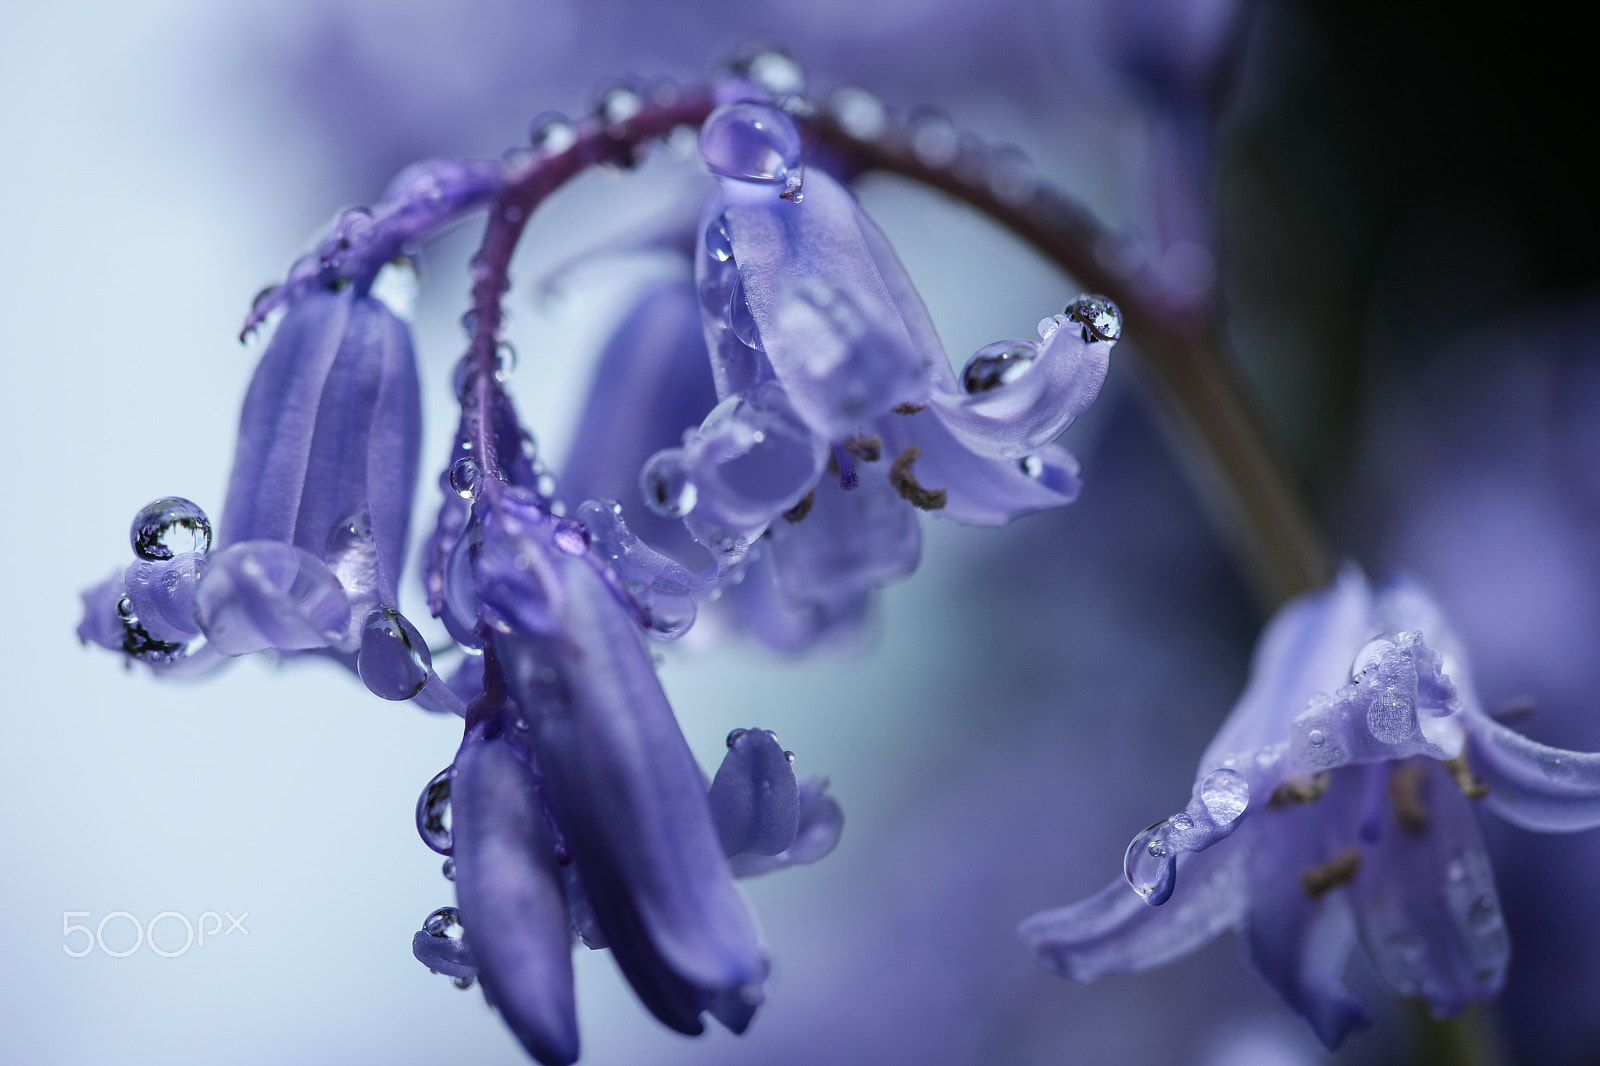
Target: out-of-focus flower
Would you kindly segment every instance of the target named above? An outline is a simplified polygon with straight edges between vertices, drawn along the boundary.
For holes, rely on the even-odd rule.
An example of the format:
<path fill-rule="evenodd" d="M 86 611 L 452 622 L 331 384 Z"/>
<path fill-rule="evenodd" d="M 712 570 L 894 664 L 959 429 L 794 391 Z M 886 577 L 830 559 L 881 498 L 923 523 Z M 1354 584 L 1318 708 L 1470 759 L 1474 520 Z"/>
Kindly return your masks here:
<path fill-rule="evenodd" d="M 1149 968 L 1190 952 L 1230 926 L 1239 929 L 1256 970 L 1331 1048 L 1368 1016 L 1340 979 L 1358 938 L 1376 969 L 1398 993 L 1422 998 L 1435 1013 L 1448 1014 L 1499 991 L 1510 947 L 1472 800 L 1523 827 L 1556 832 L 1600 824 L 1600 758 L 1533 743 L 1485 715 L 1476 699 L 1462 649 L 1426 591 L 1404 579 L 1374 593 L 1358 570 L 1348 568 L 1332 588 L 1289 604 L 1271 623 L 1258 646 L 1249 687 L 1202 759 L 1189 806 L 1135 837 L 1126 854 L 1126 876 L 1087 900 L 1030 918 L 1021 933 L 1042 965 L 1081 980 Z"/>

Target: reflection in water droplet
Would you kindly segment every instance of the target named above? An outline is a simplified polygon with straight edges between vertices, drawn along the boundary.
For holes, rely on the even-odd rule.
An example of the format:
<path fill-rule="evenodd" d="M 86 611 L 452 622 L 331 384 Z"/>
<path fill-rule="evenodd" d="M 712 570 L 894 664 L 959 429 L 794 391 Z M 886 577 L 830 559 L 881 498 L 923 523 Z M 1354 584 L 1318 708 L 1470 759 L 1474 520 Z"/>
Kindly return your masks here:
<path fill-rule="evenodd" d="M 458 940 L 465 934 L 457 908 L 448 905 L 437 909 L 428 915 L 423 924 L 422 931 L 431 936 L 445 937 Z"/>
<path fill-rule="evenodd" d="M 1200 798 L 1207 812 L 1218 827 L 1225 827 L 1232 824 L 1247 808 L 1250 795 L 1249 785 L 1245 778 L 1234 770 L 1221 768 L 1207 775 L 1200 787 Z"/>
<path fill-rule="evenodd" d="M 1108 298 L 1094 294 L 1084 294 L 1067 304 L 1063 314 L 1082 326 L 1082 339 L 1086 342 L 1102 341 L 1113 342 L 1119 339 L 1122 329 L 1122 316 L 1119 308 Z"/>
<path fill-rule="evenodd" d="M 449 470 L 449 482 L 452 490 L 464 499 L 471 500 L 477 494 L 482 478 L 482 463 L 474 456 L 468 455 L 457 459 Z"/>
<path fill-rule="evenodd" d="M 788 116 L 772 107 L 750 100 L 721 106 L 708 117 L 701 130 L 700 153 L 708 168 L 719 177 L 754 183 L 785 183 L 789 173 L 800 165 L 802 149 L 798 130 Z"/>
<path fill-rule="evenodd" d="M 1018 380 L 1035 364 L 1039 346 L 1024 340 L 1001 340 L 984 346 L 971 356 L 961 374 L 962 387 L 968 394 L 979 394 L 991 391 Z"/>
<path fill-rule="evenodd" d="M 1124 873 L 1130 885 L 1150 905 L 1164 904 L 1172 893 L 1175 883 L 1176 858 L 1167 847 L 1164 837 L 1169 824 L 1165 821 L 1154 824 L 1134 837 L 1125 854 Z"/>
<path fill-rule="evenodd" d="M 725 215 L 720 215 L 707 226 L 705 233 L 705 244 L 707 252 L 716 262 L 727 263 L 733 259 L 733 252 Z"/>
<path fill-rule="evenodd" d="M 127 596 L 119 598 L 116 609 L 123 628 L 122 649 L 127 656 L 148 663 L 171 663 L 182 657 L 185 651 L 185 644 L 164 641 L 154 638 L 137 617 Z"/>
<path fill-rule="evenodd" d="M 453 849 L 450 796 L 453 768 L 447 768 L 434 776 L 420 794 L 416 809 L 416 823 L 419 834 L 426 845 L 439 854 L 450 855 Z"/>
<path fill-rule="evenodd" d="M 665 449 L 653 455 L 641 470 L 640 489 L 647 507 L 661 517 L 680 518 L 692 511 L 698 499 L 698 491 L 690 477 L 682 449 Z"/>
<path fill-rule="evenodd" d="M 424 689 L 431 669 L 431 654 L 419 632 L 399 612 L 380 604 L 369 613 L 363 625 L 357 663 L 358 673 L 370 691 L 381 698 L 389 700 L 405 700 L 413 698 Z"/>
<path fill-rule="evenodd" d="M 179 497 L 165 497 L 153 501 L 141 509 L 135 517 L 130 528 L 130 539 L 135 555 L 144 560 L 165 560 L 186 552 L 206 553 L 211 546 L 212 532 L 208 517 L 198 505 L 187 499 Z"/>

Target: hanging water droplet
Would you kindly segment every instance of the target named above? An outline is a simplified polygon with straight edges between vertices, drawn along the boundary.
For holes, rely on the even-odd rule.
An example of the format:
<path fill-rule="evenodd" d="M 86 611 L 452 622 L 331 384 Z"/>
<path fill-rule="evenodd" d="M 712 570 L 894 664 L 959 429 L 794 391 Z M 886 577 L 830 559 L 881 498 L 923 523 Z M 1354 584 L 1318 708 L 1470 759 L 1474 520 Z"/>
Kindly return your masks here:
<path fill-rule="evenodd" d="M 1016 381 L 1032 368 L 1038 358 L 1038 345 L 1024 340 L 1000 340 L 984 346 L 971 356 L 962 371 L 961 381 L 964 391 L 970 394 L 982 394 Z"/>
<path fill-rule="evenodd" d="M 453 849 L 453 840 L 450 793 L 453 768 L 447 768 L 434 776 L 419 795 L 415 818 L 418 831 L 424 843 L 439 854 L 450 855 Z"/>
<path fill-rule="evenodd" d="M 449 483 L 453 491 L 466 500 L 474 499 L 482 480 L 482 465 L 477 457 L 469 455 L 457 459 L 452 465 L 449 472 Z"/>
<path fill-rule="evenodd" d="M 130 528 L 130 539 L 135 554 L 142 559 L 153 561 L 171 559 L 176 555 L 188 552 L 206 553 L 211 545 L 212 533 L 208 517 L 198 505 L 187 499 L 179 497 L 165 497 L 153 501 L 141 509 L 135 517 Z"/>
<path fill-rule="evenodd" d="M 443 862 L 441 868 L 441 872 L 444 878 L 449 881 L 454 882 L 456 877 L 456 873 L 455 860 L 451 857 L 447 857 Z"/>
<path fill-rule="evenodd" d="M 1108 298 L 1094 294 L 1084 294 L 1071 301 L 1062 314 L 1082 326 L 1082 339 L 1086 342 L 1114 342 L 1119 339 L 1122 329 L 1122 316 L 1119 308 Z"/>
<path fill-rule="evenodd" d="M 1250 786 L 1242 775 L 1231 769 L 1221 768 L 1209 773 L 1202 782 L 1199 797 L 1207 812 L 1218 827 L 1228 827 L 1247 809 L 1250 795 Z"/>
<path fill-rule="evenodd" d="M 800 165 L 801 141 L 793 120 L 775 108 L 751 100 L 721 106 L 709 116 L 702 127 L 700 139 L 701 156 L 710 170 L 720 177 L 755 183 L 784 183 L 789 173 Z"/>
<path fill-rule="evenodd" d="M 530 142 L 534 149 L 546 156 L 556 155 L 570 148 L 576 143 L 577 135 L 573 126 L 564 115 L 554 111 L 541 113 L 532 123 L 530 129 Z"/>
<path fill-rule="evenodd" d="M 735 281 L 729 300 L 729 325 L 735 336 L 746 345 L 754 349 L 763 350 L 760 331 L 746 299 L 743 280 L 741 276 Z"/>
<path fill-rule="evenodd" d="M 705 244 L 707 252 L 716 262 L 727 263 L 733 259 L 733 251 L 725 215 L 720 215 L 707 226 L 705 233 Z"/>
<path fill-rule="evenodd" d="M 465 975 L 451 978 L 451 982 L 455 988 L 465 991 L 471 989 L 474 985 L 476 981 L 476 977 L 472 975 Z"/>
<path fill-rule="evenodd" d="M 158 640 L 152 636 L 133 611 L 130 599 L 125 595 L 118 600 L 116 609 L 123 628 L 122 649 L 127 656 L 148 663 L 170 663 L 182 657 L 185 651 L 185 644 Z"/>
<path fill-rule="evenodd" d="M 380 604 L 372 610 L 364 621 L 357 663 L 359 676 L 373 694 L 388 700 L 405 700 L 413 698 L 423 690 L 431 670 L 431 654 L 419 632 L 399 612 Z"/>
<path fill-rule="evenodd" d="M 640 472 L 640 489 L 647 507 L 661 517 L 680 518 L 692 511 L 698 499 L 698 491 L 684 462 L 684 452 L 680 449 L 664 449 L 651 457 Z"/>
<path fill-rule="evenodd" d="M 428 915 L 423 924 L 422 931 L 431 936 L 460 940 L 464 934 L 464 929 L 461 923 L 458 910 L 452 906 L 445 906 L 437 909 Z"/>
<path fill-rule="evenodd" d="M 855 139 L 866 141 L 874 140 L 882 134 L 888 123 L 888 113 L 881 101 L 873 93 L 858 87 L 849 86 L 840 88 L 830 95 L 827 104 L 827 110 L 844 132 Z"/>
<path fill-rule="evenodd" d="M 517 365 L 517 354 L 515 349 L 509 341 L 500 341 L 496 347 L 496 365 L 494 374 L 496 381 L 503 383 L 509 380 Z"/>
<path fill-rule="evenodd" d="M 1150 905 L 1164 904 L 1170 896 L 1175 885 L 1176 857 L 1168 849 L 1165 838 L 1167 823 L 1163 821 L 1155 824 L 1135 836 L 1125 853 L 1124 868 L 1125 877 L 1137 893 Z"/>
<path fill-rule="evenodd" d="M 746 78 L 757 87 L 777 96 L 790 96 L 805 92 L 806 78 L 804 70 L 798 61 L 785 52 L 775 49 L 763 49 L 738 65 Z"/>

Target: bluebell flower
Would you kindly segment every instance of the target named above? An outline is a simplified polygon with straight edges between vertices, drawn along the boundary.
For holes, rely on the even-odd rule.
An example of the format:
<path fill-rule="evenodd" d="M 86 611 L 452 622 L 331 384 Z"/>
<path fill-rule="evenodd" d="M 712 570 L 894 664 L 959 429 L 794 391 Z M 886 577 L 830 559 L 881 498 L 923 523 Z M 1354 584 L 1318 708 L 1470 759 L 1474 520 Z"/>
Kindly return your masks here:
<path fill-rule="evenodd" d="M 1600 826 L 1600 756 L 1554 749 L 1528 740 L 1486 715 L 1477 701 L 1463 650 L 1428 593 L 1412 580 L 1399 580 L 1376 592 L 1352 566 L 1326 591 L 1294 601 L 1276 616 L 1258 644 L 1248 689 L 1202 758 L 1187 808 L 1135 836 L 1125 858 L 1125 874 L 1092 898 L 1029 918 L 1020 932 L 1041 965 L 1080 980 L 1150 968 L 1192 951 L 1229 927 L 1240 931 L 1253 966 L 1331 1049 L 1368 1017 L 1364 1007 L 1341 983 L 1346 960 L 1359 942 L 1378 973 L 1399 993 L 1420 998 L 1437 1014 L 1449 1014 L 1500 990 L 1510 947 L 1474 807 L 1477 802 L 1515 824 L 1548 832 Z"/>
<path fill-rule="evenodd" d="M 821 858 L 837 840 L 842 818 L 820 779 L 797 783 L 789 760 L 768 732 L 740 730 L 729 736 L 729 754 L 709 787 L 684 741 L 650 660 L 639 602 L 578 520 L 554 514 L 548 499 L 535 490 L 485 475 L 466 487 L 473 499 L 447 566 L 467 574 L 441 580 L 447 612 L 482 620 L 485 688 L 469 707 L 466 736 L 442 792 L 453 808 L 448 842 L 429 841 L 452 855 L 459 910 L 419 932 L 413 950 L 430 967 L 457 977 L 476 976 L 523 1045 L 544 1063 L 571 1063 L 579 1053 L 569 956 L 573 930 L 592 948 L 608 947 L 641 1000 L 665 1024 L 684 1033 L 700 1033 L 707 1011 L 734 1032 L 743 1032 L 761 1001 L 768 964 L 753 915 L 735 884 L 731 859 L 749 874 Z M 597 505 L 597 519 L 614 513 Z"/>

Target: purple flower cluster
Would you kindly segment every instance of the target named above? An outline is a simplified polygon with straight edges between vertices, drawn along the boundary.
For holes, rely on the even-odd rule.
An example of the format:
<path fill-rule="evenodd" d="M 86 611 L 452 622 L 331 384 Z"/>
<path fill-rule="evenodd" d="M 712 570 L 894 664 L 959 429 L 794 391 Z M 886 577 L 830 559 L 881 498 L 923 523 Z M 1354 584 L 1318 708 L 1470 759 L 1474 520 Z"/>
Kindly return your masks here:
<path fill-rule="evenodd" d="M 85 595 L 80 636 L 164 672 L 204 670 L 250 652 L 323 655 L 354 671 L 374 695 L 463 716 L 466 731 L 452 764 L 425 787 L 416 816 L 423 841 L 445 856 L 457 903 L 430 914 L 412 949 L 429 968 L 481 988 L 528 1051 L 546 1064 L 579 1056 L 571 957 L 573 939 L 609 951 L 647 1009 L 673 1030 L 701 1033 L 705 1014 L 742 1033 L 761 1003 L 770 961 L 737 878 L 813 862 L 834 849 L 843 818 L 822 777 L 796 778 L 792 755 L 767 730 L 736 728 L 709 784 L 685 741 L 656 674 L 648 641 L 679 638 L 711 603 L 775 648 L 797 649 L 852 630 L 878 586 L 915 570 L 922 546 L 918 510 L 989 527 L 1076 498 L 1079 466 L 1054 440 L 1096 399 L 1122 326 L 1119 310 L 1105 297 L 1083 296 L 1039 324 L 1040 339 L 988 344 L 955 373 L 921 300 L 884 236 L 827 167 L 804 159 L 797 102 L 745 70 L 718 83 L 714 100 L 650 99 L 619 90 L 585 123 L 551 131 L 501 163 L 435 161 L 403 172 L 376 207 L 341 213 L 328 236 L 250 309 L 246 335 L 277 319 L 243 406 L 233 473 L 214 549 L 207 515 L 188 499 L 158 499 L 133 522 L 134 564 Z M 650 290 L 607 347 L 568 471 L 547 471 L 503 386 L 511 361 L 498 329 L 510 254 L 538 197 L 589 162 L 629 159 L 649 136 L 698 123 L 701 157 L 716 181 L 693 232 L 694 282 Z M 462 420 L 439 481 L 445 498 L 422 556 L 427 605 L 461 659 L 447 681 L 399 601 L 420 455 L 419 383 L 408 324 L 374 293 L 384 271 L 405 269 L 409 249 L 464 213 L 485 210 L 490 221 L 474 270 L 469 349 L 454 373 Z M 637 532 L 624 518 L 623 497 L 646 504 Z"/>

